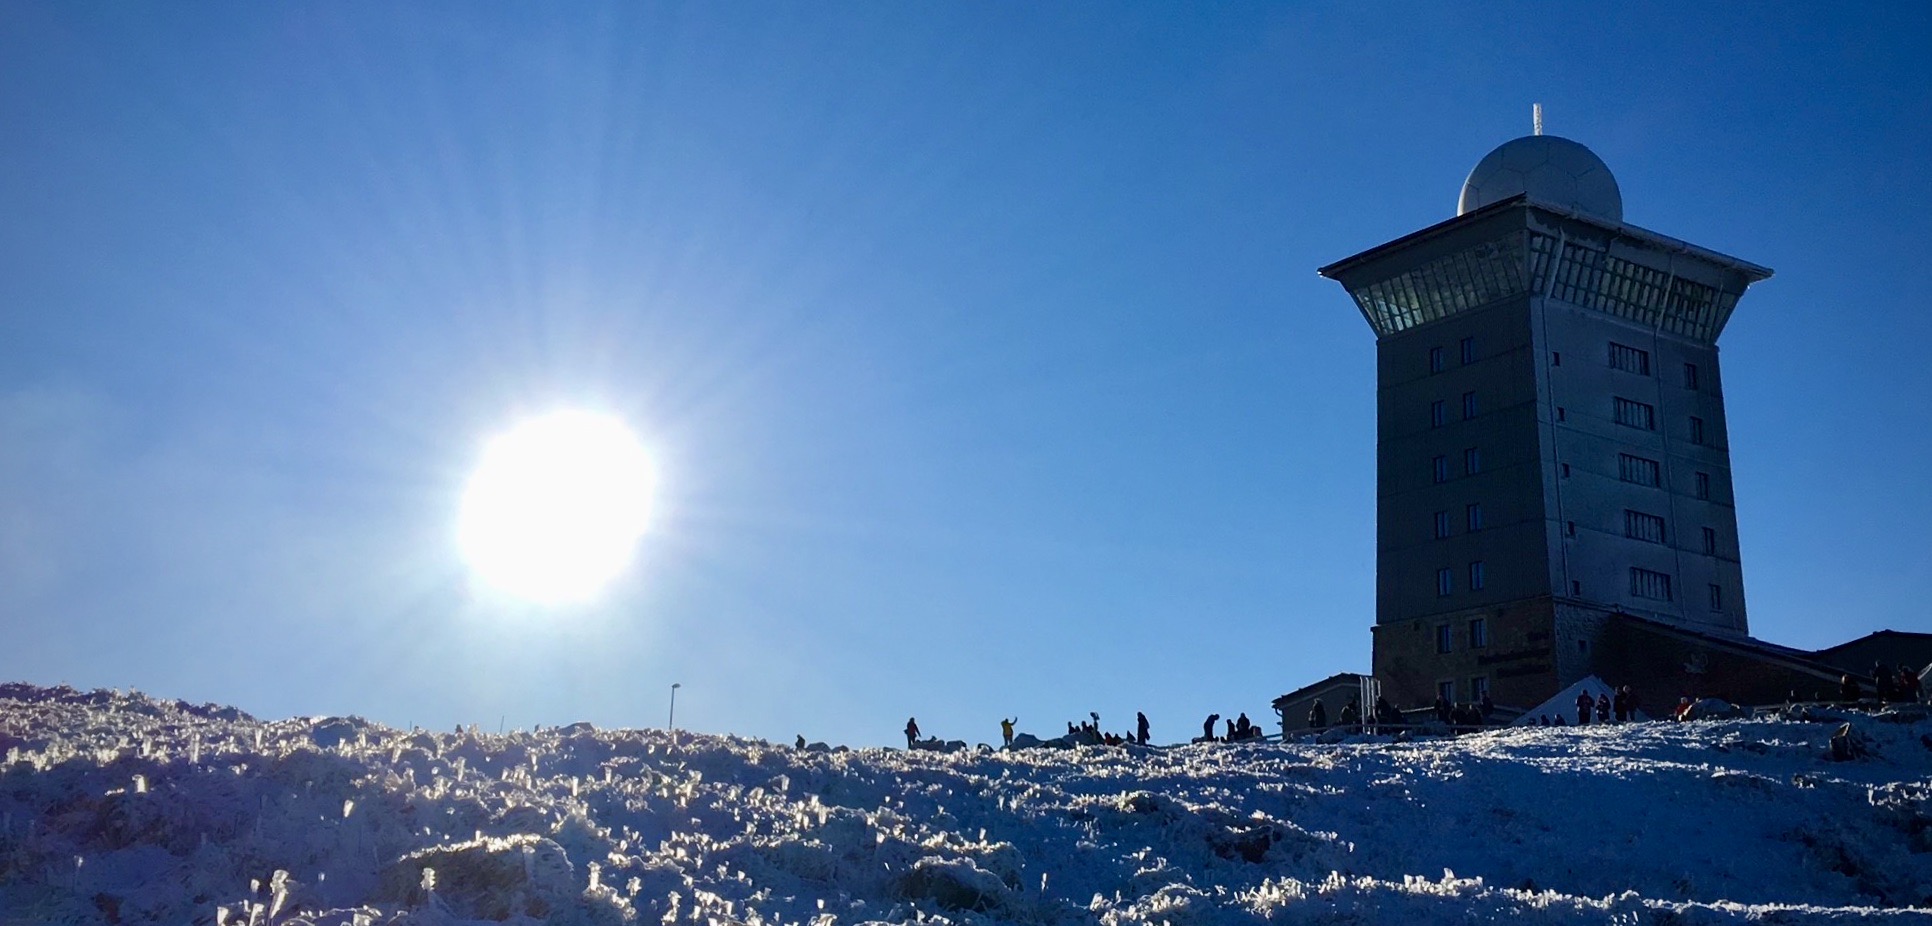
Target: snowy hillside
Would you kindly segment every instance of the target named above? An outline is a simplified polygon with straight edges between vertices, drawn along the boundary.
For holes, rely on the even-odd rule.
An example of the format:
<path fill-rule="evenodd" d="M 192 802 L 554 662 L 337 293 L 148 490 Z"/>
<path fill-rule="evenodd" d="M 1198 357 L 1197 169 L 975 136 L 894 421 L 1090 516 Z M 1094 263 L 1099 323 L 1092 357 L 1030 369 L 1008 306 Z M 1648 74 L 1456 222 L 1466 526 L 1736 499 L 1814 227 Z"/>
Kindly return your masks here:
<path fill-rule="evenodd" d="M 1807 922 L 1871 917 L 1926 923 L 1932 891 L 1932 723 L 1919 715 L 1852 718 L 1869 754 L 1849 762 L 1828 758 L 1835 723 L 1718 721 L 1588 728 L 1517 728 L 1452 740 L 938 754 L 875 749 L 820 753 L 738 738 L 565 728 L 500 736 L 398 731 L 354 719 L 257 721 L 234 710 L 112 694 L 0 685 L 0 926 L 31 923 L 456 923 L 470 920 L 569 923 L 1052 923 L 1461 922 L 1496 919 L 1559 923 Z"/>

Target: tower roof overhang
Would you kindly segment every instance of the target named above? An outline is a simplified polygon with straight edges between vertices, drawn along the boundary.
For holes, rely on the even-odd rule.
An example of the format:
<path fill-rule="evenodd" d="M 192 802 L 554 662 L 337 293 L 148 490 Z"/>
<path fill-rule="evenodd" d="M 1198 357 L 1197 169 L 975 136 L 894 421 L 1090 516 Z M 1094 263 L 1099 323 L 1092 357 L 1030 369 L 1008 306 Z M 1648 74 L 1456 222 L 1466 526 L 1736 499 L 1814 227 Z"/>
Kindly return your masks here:
<path fill-rule="evenodd" d="M 1320 268 L 1318 273 L 1343 284 L 1378 335 L 1384 337 L 1508 297 L 1540 292 L 1695 340 L 1714 342 L 1746 287 L 1773 275 L 1770 269 L 1629 224 L 1619 223 L 1518 195 L 1444 221 Z"/>

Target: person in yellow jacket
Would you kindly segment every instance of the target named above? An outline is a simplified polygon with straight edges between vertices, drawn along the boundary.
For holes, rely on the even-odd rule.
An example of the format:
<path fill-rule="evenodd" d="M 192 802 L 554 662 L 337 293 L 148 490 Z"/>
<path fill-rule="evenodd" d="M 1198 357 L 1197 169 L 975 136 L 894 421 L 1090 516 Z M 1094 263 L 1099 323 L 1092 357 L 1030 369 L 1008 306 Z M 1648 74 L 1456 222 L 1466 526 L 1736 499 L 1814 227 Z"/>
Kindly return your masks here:
<path fill-rule="evenodd" d="M 1009 719 L 1002 719 L 1000 723 L 1004 745 L 1008 747 L 1012 746 L 1017 717 Z"/>

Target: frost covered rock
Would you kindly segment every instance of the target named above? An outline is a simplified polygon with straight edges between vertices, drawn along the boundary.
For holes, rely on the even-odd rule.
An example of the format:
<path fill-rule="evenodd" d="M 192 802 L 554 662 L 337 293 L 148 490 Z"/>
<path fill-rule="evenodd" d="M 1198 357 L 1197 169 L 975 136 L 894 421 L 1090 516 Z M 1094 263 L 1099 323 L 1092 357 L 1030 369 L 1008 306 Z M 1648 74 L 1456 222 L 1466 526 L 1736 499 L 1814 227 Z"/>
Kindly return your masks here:
<path fill-rule="evenodd" d="M 336 717 L 316 719 L 311 729 L 311 740 L 318 749 L 327 750 L 333 748 L 342 743 L 356 740 L 361 731 L 357 723 L 351 719 Z"/>
<path fill-rule="evenodd" d="M 1871 751 L 1869 739 L 1854 728 L 1852 724 L 1848 722 L 1839 727 L 1829 741 L 1830 757 L 1835 761 L 1850 761 L 1866 757 Z"/>
<path fill-rule="evenodd" d="M 998 876 L 978 866 L 973 860 L 964 858 L 950 859 L 927 857 L 921 859 L 896 880 L 894 888 L 898 896 L 912 900 L 930 900 L 947 909 L 985 912 L 1000 909 L 1008 904 L 1012 891 Z"/>
<path fill-rule="evenodd" d="M 463 918 L 499 921 L 522 916 L 545 918 L 570 906 L 579 890 L 572 866 L 561 847 L 550 839 L 525 834 L 504 838 L 484 838 L 414 851 L 397 860 L 382 873 L 377 899 L 418 907 L 434 903 Z"/>

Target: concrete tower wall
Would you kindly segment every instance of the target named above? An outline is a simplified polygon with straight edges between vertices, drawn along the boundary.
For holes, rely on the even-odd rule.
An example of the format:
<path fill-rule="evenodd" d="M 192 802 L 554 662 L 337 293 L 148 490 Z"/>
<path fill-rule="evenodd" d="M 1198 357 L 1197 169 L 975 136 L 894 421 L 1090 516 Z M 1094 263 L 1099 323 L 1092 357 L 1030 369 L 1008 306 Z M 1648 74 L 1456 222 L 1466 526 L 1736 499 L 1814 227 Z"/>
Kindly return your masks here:
<path fill-rule="evenodd" d="M 1549 517 L 1549 589 L 1555 595 L 1651 617 L 1710 633 L 1746 634 L 1747 624 L 1718 356 L 1715 346 L 1671 336 L 1553 299 L 1537 297 L 1534 311 L 1539 338 L 1539 428 L 1544 472 L 1551 474 L 1543 506 Z M 1632 566 L 1670 577 L 1669 599 L 1643 595 L 1630 574 Z M 1649 429 L 1617 420 L 1619 399 L 1648 408 Z M 1640 519 L 1655 518 L 1662 534 L 1648 534 Z M 1648 482 L 1654 464 L 1656 485 Z"/>
<path fill-rule="evenodd" d="M 1540 404 L 1530 298 L 1516 297 L 1384 340 L 1378 346 L 1378 623 L 1398 622 L 1549 593 L 1549 556 L 1538 421 Z M 1481 564 L 1479 588 L 1471 564 Z"/>

